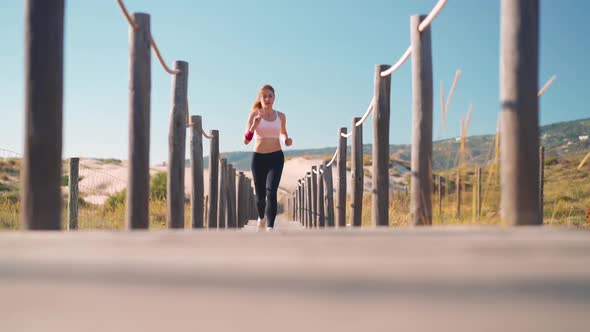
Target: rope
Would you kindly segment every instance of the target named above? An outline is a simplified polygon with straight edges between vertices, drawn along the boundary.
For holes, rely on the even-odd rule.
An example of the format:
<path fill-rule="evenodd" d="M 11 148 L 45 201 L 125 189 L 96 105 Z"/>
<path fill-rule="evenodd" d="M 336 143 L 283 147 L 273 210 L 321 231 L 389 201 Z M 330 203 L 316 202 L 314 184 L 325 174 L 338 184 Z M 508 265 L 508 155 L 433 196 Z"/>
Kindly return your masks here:
<path fill-rule="evenodd" d="M 127 20 L 130 26 L 136 31 L 138 30 L 138 27 L 134 22 L 126 8 L 122 0 L 117 0 L 117 2 L 120 8 Z"/>
<path fill-rule="evenodd" d="M 538 97 L 542 96 L 548 88 L 554 81 L 556 79 L 556 75 L 553 75 L 547 82 L 540 90 L 538 93 Z"/>
<path fill-rule="evenodd" d="M 391 74 L 398 69 L 405 63 L 410 56 L 411 54 L 411 45 L 410 45 L 405 52 L 395 64 L 387 70 L 380 73 L 381 77 L 383 77 L 387 76 Z"/>
<path fill-rule="evenodd" d="M 206 134 L 206 133 L 201 127 L 201 132 L 202 136 L 209 140 L 213 138 L 213 136 L 211 135 Z"/>
<path fill-rule="evenodd" d="M 336 157 L 338 154 L 338 149 L 337 149 L 334 154 L 329 163 L 326 164 L 326 167 L 331 167 L 332 164 L 336 158 Z"/>
<path fill-rule="evenodd" d="M 150 36 L 150 44 L 163 68 L 170 74 L 174 75 L 179 73 L 179 70 L 173 70 L 167 66 L 164 60 L 161 55 L 161 54 L 153 37 L 154 36 Z M 118 5 L 126 18 L 130 26 L 136 31 L 140 28 L 135 24 L 135 23 L 126 8 L 122 0 L 117 0 Z"/>
<path fill-rule="evenodd" d="M 317 175 L 321 174 L 319 173 L 318 172 L 318 171 L 314 169 L 313 168 L 312 172 Z"/>
<path fill-rule="evenodd" d="M 179 73 L 181 72 L 178 70 L 173 70 L 168 67 L 165 62 L 161 55 L 159 50 L 153 37 L 152 35 L 150 38 L 150 43 L 160 63 L 165 70 L 166 71 L 170 74 L 175 75 Z"/>
<path fill-rule="evenodd" d="M 341 137 L 347 138 L 351 136 L 352 134 L 352 132 L 347 134 L 341 133 L 341 135 L 340 133 Z"/>
<path fill-rule="evenodd" d="M 355 126 L 359 126 L 362 125 L 372 111 L 373 109 L 373 105 L 375 101 L 375 100 L 374 96 L 370 103 L 366 112 L 360 120 L 355 123 Z"/>
<path fill-rule="evenodd" d="M 439 0 L 439 1 L 425 19 L 422 21 L 418 27 L 418 31 L 422 32 L 427 28 L 440 12 L 446 4 L 448 0 Z"/>

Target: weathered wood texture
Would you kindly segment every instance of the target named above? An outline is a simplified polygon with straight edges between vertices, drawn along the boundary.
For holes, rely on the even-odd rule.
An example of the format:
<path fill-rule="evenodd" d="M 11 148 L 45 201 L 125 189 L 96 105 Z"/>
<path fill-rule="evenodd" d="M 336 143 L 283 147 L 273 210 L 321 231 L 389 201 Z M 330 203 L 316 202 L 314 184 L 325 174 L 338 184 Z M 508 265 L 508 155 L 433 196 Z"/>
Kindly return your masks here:
<path fill-rule="evenodd" d="M 389 65 L 375 65 L 374 88 L 374 102 L 372 114 L 373 118 L 373 137 L 372 170 L 371 213 L 371 224 L 374 226 L 389 226 L 389 144 L 390 112 L 391 76 L 381 77 L 380 73 L 390 68 Z"/>
<path fill-rule="evenodd" d="M 217 228 L 218 208 L 218 194 L 219 186 L 218 188 L 219 174 L 219 130 L 211 130 L 209 134 L 213 137 L 210 140 L 209 169 L 209 180 L 208 195 L 209 199 L 208 212 L 208 228 L 211 229 Z"/>
<path fill-rule="evenodd" d="M 347 194 L 346 173 L 347 147 L 347 138 L 342 136 L 342 134 L 347 134 L 347 127 L 341 127 L 338 131 L 338 154 L 336 160 L 338 179 L 336 203 L 337 219 L 336 227 L 346 227 L 346 198 Z"/>
<path fill-rule="evenodd" d="M 185 197 L 184 188 L 186 144 L 186 122 L 188 111 L 188 63 L 184 61 L 174 61 L 174 69 L 179 72 L 172 77 L 172 89 L 173 93 L 169 127 L 168 146 L 167 198 L 167 220 L 169 228 L 184 228 L 184 215 Z"/>
<path fill-rule="evenodd" d="M 79 187 L 79 158 L 70 158 L 69 166 L 68 181 L 69 188 L 68 203 L 68 211 L 67 224 L 68 230 L 74 230 L 78 229 L 78 209 Z"/>
<path fill-rule="evenodd" d="M 314 228 L 318 228 L 318 219 L 319 215 L 318 210 L 318 193 L 317 176 L 316 171 L 317 173 L 317 168 L 315 165 L 311 167 L 311 190 L 312 196 L 311 194 L 311 199 L 312 205 L 311 203 L 312 217 L 312 224 Z"/>
<path fill-rule="evenodd" d="M 351 225 L 359 228 L 362 224 L 362 216 L 364 185 L 363 151 L 362 125 L 356 126 L 355 124 L 362 118 L 353 116 L 351 128 L 352 133 L 351 154 L 351 196 L 350 211 Z"/>
<path fill-rule="evenodd" d="M 307 172 L 305 179 L 306 187 L 306 194 L 307 218 L 308 222 L 307 224 L 308 228 L 312 228 L 314 227 L 313 220 L 313 203 L 312 180 L 311 173 Z"/>
<path fill-rule="evenodd" d="M 85 331 L 194 331 L 195 319 L 178 319 L 206 312 L 198 321 L 199 330 L 218 331 L 331 331 L 337 321 L 338 331 L 408 331 L 587 331 L 590 302 L 590 232 L 548 228 L 496 228 L 436 227 L 396 229 L 360 229 L 255 233 L 236 231 L 214 232 L 141 232 L 133 235 L 107 232 L 91 232 L 76 234 L 58 233 L 45 235 L 17 232 L 0 234 L 0 317 L 4 331 L 78 332 L 83 325 Z M 228 308 L 240 308 L 232 312 L 232 319 L 227 319 Z M 263 307 L 265 319 L 255 319 Z M 293 320 L 294 315 L 307 318 Z"/>
<path fill-rule="evenodd" d="M 325 214 L 326 220 L 326 227 L 335 227 L 334 204 L 333 189 L 333 185 L 332 166 L 328 167 L 326 161 L 324 161 L 323 166 L 324 171 L 323 176 L 325 184 L 326 195 L 326 199 L 325 206 L 326 210 Z"/>
<path fill-rule="evenodd" d="M 539 205 L 539 113 L 537 92 L 538 86 L 539 46 L 539 0 L 501 0 L 501 11 L 500 76 L 501 128 L 500 153 L 501 199 L 500 210 L 502 219 L 512 225 L 535 225 L 542 224 Z"/>
<path fill-rule="evenodd" d="M 539 218 L 541 219 L 541 223 L 543 223 L 544 215 L 544 171 L 545 153 L 544 146 L 540 146 L 539 151 Z"/>
<path fill-rule="evenodd" d="M 191 209 L 191 223 L 193 228 L 204 228 L 204 188 L 203 165 L 203 148 L 202 123 L 201 116 L 195 115 L 191 117 L 190 155 L 191 157 L 191 179 L 192 183 L 191 192 Z"/>
<path fill-rule="evenodd" d="M 62 149 L 63 105 L 64 13 L 64 0 L 27 0 L 25 11 L 25 104 L 24 108 L 25 118 L 24 152 L 21 179 L 21 224 L 26 230 L 61 230 L 61 203 Z"/>
<path fill-rule="evenodd" d="M 323 169 L 324 169 L 323 165 L 320 165 L 317 185 L 318 189 L 316 200 L 317 202 L 318 224 L 318 227 L 325 227 L 325 206 L 324 208 L 325 196 L 323 176 Z"/>
<path fill-rule="evenodd" d="M 420 33 L 418 29 L 419 23 L 425 19 L 426 15 L 416 15 L 411 17 L 410 23 L 412 54 L 412 87 L 413 115 L 411 165 L 412 172 L 411 185 L 410 209 L 411 225 L 432 225 L 432 146 L 433 90 L 431 36 L 430 26 Z"/>
<path fill-rule="evenodd" d="M 150 179 L 149 168 L 150 134 L 151 99 L 151 63 L 150 42 L 151 38 L 150 25 L 150 15 L 142 13 L 134 13 L 132 17 L 138 29 L 129 28 L 130 44 L 129 107 L 129 142 L 128 161 L 129 159 L 126 210 L 126 229 L 149 229 L 149 183 Z"/>
<path fill-rule="evenodd" d="M 227 201 L 227 159 L 224 158 L 219 161 L 219 173 L 218 206 L 218 218 L 217 227 L 221 229 L 226 228 Z"/>

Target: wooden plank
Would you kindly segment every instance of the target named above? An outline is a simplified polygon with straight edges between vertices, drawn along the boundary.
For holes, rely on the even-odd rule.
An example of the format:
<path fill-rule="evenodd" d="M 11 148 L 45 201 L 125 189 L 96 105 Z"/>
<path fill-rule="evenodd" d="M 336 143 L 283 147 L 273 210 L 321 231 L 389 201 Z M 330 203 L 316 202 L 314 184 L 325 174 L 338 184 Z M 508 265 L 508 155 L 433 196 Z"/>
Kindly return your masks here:
<path fill-rule="evenodd" d="M 184 188 L 186 144 L 186 122 L 188 111 L 188 63 L 184 61 L 174 61 L 174 69 L 179 72 L 173 76 L 172 85 L 173 94 L 170 118 L 168 144 L 168 162 L 167 185 L 167 220 L 169 228 L 184 228 L 184 219 L 185 193 Z"/>
<path fill-rule="evenodd" d="M 342 136 L 343 134 L 347 134 L 347 127 L 341 127 L 338 131 L 338 153 L 336 161 L 338 178 L 337 191 L 336 204 L 337 218 L 336 227 L 346 227 L 346 198 L 347 194 L 346 173 L 347 147 L 347 138 Z"/>
<path fill-rule="evenodd" d="M 20 215 L 22 228 L 32 230 L 61 230 L 61 194 L 62 160 L 63 88 L 64 18 L 64 0 L 27 0 L 25 11 L 25 104 L 24 108 L 25 118 L 25 135 L 21 190 L 22 199 Z"/>
<path fill-rule="evenodd" d="M 432 129 L 433 105 L 432 53 L 431 44 L 431 28 L 429 27 L 420 32 L 417 27 L 426 17 L 426 15 L 413 15 L 411 19 L 410 29 L 411 33 L 412 61 L 412 85 L 413 117 L 411 163 L 412 177 L 410 183 L 411 187 L 410 194 L 410 223 L 414 225 L 432 225 Z"/>
<path fill-rule="evenodd" d="M 362 117 L 353 117 L 351 128 L 352 133 L 351 152 L 351 197 L 350 210 L 351 226 L 360 227 L 362 224 L 362 210 L 364 186 L 363 150 L 362 125 L 358 126 L 355 125 Z"/>
<path fill-rule="evenodd" d="M 64 233 L 45 234 L 14 232 L 0 234 L 0 315 L 3 331 L 80 331 L 80 325 L 89 326 L 88 331 L 133 331 L 192 330 L 195 320 L 178 318 L 205 312 L 198 327 L 216 331 L 272 331 L 330 330 L 338 321 L 339 331 L 389 331 L 391 326 L 401 330 L 456 331 L 479 331 L 482 324 L 489 330 L 540 331 L 583 331 L 587 329 L 587 314 L 590 307 L 590 232 L 544 228 L 434 227 L 430 228 L 364 229 L 250 233 L 238 231 L 212 232 L 184 232 L 164 231 L 129 234 L 113 232 L 81 232 L 75 235 Z M 260 313 L 261 308 L 266 308 L 267 320 L 251 319 Z M 291 325 L 294 313 L 307 317 Z M 227 308 L 236 308 L 232 319 L 227 319 Z M 56 305 L 55 294 L 59 294 L 60 305 Z M 154 307 L 154 302 L 167 304 Z"/>
<path fill-rule="evenodd" d="M 128 158 L 129 162 L 128 173 L 126 209 L 126 229 L 149 229 L 149 187 L 150 183 L 149 164 L 150 138 L 151 94 L 151 63 L 150 42 L 151 38 L 150 25 L 150 15 L 142 13 L 134 13 L 132 17 L 138 29 L 129 28 L 130 46 L 129 121 L 129 139 Z"/>
<path fill-rule="evenodd" d="M 69 167 L 68 180 L 69 184 L 68 207 L 68 221 L 67 225 L 69 230 L 74 230 L 78 229 L 78 210 L 79 188 L 79 158 L 70 158 Z"/>
<path fill-rule="evenodd" d="M 209 180 L 208 195 L 209 199 L 208 212 L 208 229 L 217 229 L 218 209 L 218 194 L 219 186 L 218 188 L 219 174 L 219 130 L 211 130 L 210 133 L 211 138 L 210 143 L 209 166 Z"/>
<path fill-rule="evenodd" d="M 192 186 L 191 187 L 191 224 L 193 228 L 204 228 L 204 189 L 203 166 L 203 152 L 202 123 L 201 116 L 195 115 L 191 117 L 191 126 L 190 145 Z"/>
<path fill-rule="evenodd" d="M 371 221 L 372 226 L 389 226 L 389 220 L 389 149 L 390 107 L 391 81 L 391 75 L 383 77 L 379 74 L 391 67 L 388 65 L 375 65 L 374 88 L 374 94 L 375 100 L 372 113 L 373 119 L 373 140 L 372 163 Z"/>
<path fill-rule="evenodd" d="M 539 0 L 502 0 L 501 9 L 500 85 L 501 117 L 500 163 L 501 193 L 501 201 L 500 205 L 501 219 L 512 225 L 537 225 L 542 224 L 539 205 L 539 112 L 537 92 L 538 86 L 539 51 Z"/>

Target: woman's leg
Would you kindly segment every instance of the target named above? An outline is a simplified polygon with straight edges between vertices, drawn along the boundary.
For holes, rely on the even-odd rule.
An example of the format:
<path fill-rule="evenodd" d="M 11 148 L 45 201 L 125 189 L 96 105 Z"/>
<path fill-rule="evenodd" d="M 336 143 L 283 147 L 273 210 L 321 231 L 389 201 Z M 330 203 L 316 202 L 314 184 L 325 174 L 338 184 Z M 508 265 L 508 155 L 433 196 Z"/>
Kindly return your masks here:
<path fill-rule="evenodd" d="M 266 199 L 266 181 L 268 170 L 268 163 L 265 159 L 265 154 L 253 153 L 251 167 L 255 190 L 255 194 L 257 210 L 259 218 L 263 219 L 265 215 Z"/>
<path fill-rule="evenodd" d="M 284 155 L 282 151 L 279 151 L 272 154 L 272 163 L 266 178 L 266 194 L 268 202 L 266 206 L 267 226 L 270 227 L 274 227 L 274 222 L 276 217 L 277 211 L 277 192 L 279 185 L 283 169 L 284 163 Z"/>

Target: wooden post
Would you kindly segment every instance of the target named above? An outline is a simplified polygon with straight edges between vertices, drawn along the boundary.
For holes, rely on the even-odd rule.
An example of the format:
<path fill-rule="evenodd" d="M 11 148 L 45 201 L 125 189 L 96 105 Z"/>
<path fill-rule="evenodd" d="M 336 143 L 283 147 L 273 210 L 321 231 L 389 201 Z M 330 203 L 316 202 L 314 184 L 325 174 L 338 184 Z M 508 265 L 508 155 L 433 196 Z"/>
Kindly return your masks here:
<path fill-rule="evenodd" d="M 150 42 L 151 38 L 150 25 L 150 15 L 142 13 L 133 13 L 133 20 L 139 29 L 135 30 L 131 26 L 129 31 L 131 48 L 130 53 L 129 116 L 129 157 L 126 214 L 126 229 L 149 229 L 149 187 L 150 183 L 149 164 L 151 100 L 151 67 Z"/>
<path fill-rule="evenodd" d="M 442 199 L 443 195 L 442 176 L 440 175 L 437 176 L 438 188 L 438 205 L 439 219 L 440 224 L 444 223 L 443 222 L 443 218 Z"/>
<path fill-rule="evenodd" d="M 211 130 L 210 133 L 212 137 L 210 141 L 209 170 L 209 190 L 208 194 L 209 198 L 208 217 L 208 228 L 211 229 L 217 228 L 218 210 L 218 192 L 219 170 L 219 130 Z"/>
<path fill-rule="evenodd" d="M 245 224 L 247 219 L 246 214 L 246 208 L 247 200 L 245 189 L 246 191 L 245 182 L 245 177 L 243 172 L 239 172 L 238 177 L 237 203 L 237 220 L 238 228 L 242 228 Z"/>
<path fill-rule="evenodd" d="M 323 166 L 324 172 L 323 177 L 325 182 L 326 200 L 325 204 L 326 210 L 325 217 L 326 215 L 326 226 L 331 227 L 335 227 L 334 208 L 333 187 L 332 166 L 328 167 L 326 161 L 324 161 Z"/>
<path fill-rule="evenodd" d="M 318 175 L 319 173 L 318 180 L 318 194 L 316 198 L 317 202 L 318 224 L 318 226 L 322 228 L 325 227 L 325 209 L 324 205 L 325 197 L 324 189 L 323 172 L 324 166 L 320 164 Z"/>
<path fill-rule="evenodd" d="M 318 194 L 317 175 L 315 172 L 317 172 L 317 168 L 315 165 L 311 167 L 311 191 L 312 195 L 311 196 L 311 201 L 312 203 L 310 207 L 311 207 L 312 217 L 312 227 L 317 229 L 318 225 L 318 201 L 317 203 L 318 198 Z"/>
<path fill-rule="evenodd" d="M 539 153 L 538 102 L 537 91 L 538 87 L 539 45 L 539 0 L 501 0 L 501 54 L 500 65 L 501 103 L 502 107 L 500 151 L 501 172 L 501 219 L 513 225 L 535 225 L 542 224 L 542 219 L 539 214 Z"/>
<path fill-rule="evenodd" d="M 204 207 L 203 203 L 204 199 L 203 158 L 202 131 L 202 123 L 201 116 L 195 115 L 191 117 L 191 138 L 190 145 L 192 185 L 191 190 L 191 223 L 193 228 L 204 228 Z"/>
<path fill-rule="evenodd" d="M 68 230 L 74 230 L 78 229 L 78 198 L 79 188 L 78 184 L 79 174 L 79 158 L 70 158 L 69 169 L 69 179 L 68 214 Z"/>
<path fill-rule="evenodd" d="M 346 170 L 347 148 L 347 138 L 342 136 L 343 134 L 347 134 L 347 127 L 341 127 L 338 132 L 338 154 L 336 162 L 337 167 L 338 171 L 338 181 L 336 203 L 337 216 L 337 220 L 336 227 L 346 227 L 346 196 L 347 191 L 346 178 Z"/>
<path fill-rule="evenodd" d="M 25 136 L 22 177 L 21 225 L 30 230 L 61 230 L 61 201 L 62 153 L 63 99 L 64 0 L 26 0 L 25 37 Z"/>
<path fill-rule="evenodd" d="M 415 225 L 432 225 L 432 201 L 431 197 L 432 183 L 432 128 L 433 106 L 433 91 L 432 68 L 431 35 L 430 26 L 421 32 L 417 28 L 426 15 L 413 15 L 411 19 L 410 29 L 411 33 L 412 61 L 412 83 L 413 115 L 411 165 L 412 172 L 410 206 L 411 223 Z"/>
<path fill-rule="evenodd" d="M 232 164 L 227 164 L 227 177 L 226 175 L 227 182 L 227 228 L 236 228 L 236 217 L 235 194 L 235 171 Z"/>
<path fill-rule="evenodd" d="M 300 178 L 297 182 L 299 183 L 299 188 L 297 189 L 299 192 L 299 216 L 299 220 L 301 223 L 301 224 L 305 226 L 305 219 L 303 216 L 303 189 L 301 180 Z"/>
<path fill-rule="evenodd" d="M 298 191 L 296 190 L 293 194 L 293 213 L 292 217 L 294 221 L 298 221 L 297 213 L 298 205 L 299 205 L 298 198 Z"/>
<path fill-rule="evenodd" d="M 167 219 L 169 228 L 184 228 L 184 206 L 185 198 L 184 189 L 185 157 L 186 151 L 185 147 L 186 137 L 186 120 L 188 111 L 187 108 L 188 63 L 184 61 L 174 61 L 174 68 L 179 72 L 173 76 L 172 87 L 173 91 L 172 106 L 170 117 L 168 149 L 167 198 Z"/>
<path fill-rule="evenodd" d="M 226 227 L 227 198 L 227 159 L 224 158 L 219 161 L 219 187 L 218 194 L 219 192 L 218 199 L 218 220 L 217 224 L 219 229 L 225 229 Z"/>
<path fill-rule="evenodd" d="M 539 216 L 541 224 L 543 223 L 544 215 L 544 165 L 545 155 L 544 146 L 540 146 L 539 151 Z"/>
<path fill-rule="evenodd" d="M 291 208 L 291 218 L 294 222 L 296 219 L 296 209 L 297 203 L 296 198 L 296 194 L 294 191 L 291 195 L 291 199 L 292 203 Z"/>
<path fill-rule="evenodd" d="M 306 183 L 306 189 L 307 221 L 308 219 L 307 225 L 309 228 L 313 228 L 313 205 L 312 180 L 311 173 L 307 172 L 305 179 Z"/>
<path fill-rule="evenodd" d="M 364 169 L 363 168 L 363 150 L 362 129 L 362 125 L 358 126 L 354 125 L 362 118 L 353 116 L 352 124 L 351 165 L 351 191 L 352 195 L 351 200 L 351 220 L 350 224 L 359 228 L 362 224 L 362 214 L 363 192 Z"/>
<path fill-rule="evenodd" d="M 482 184 L 481 186 L 482 180 L 482 171 L 481 167 L 478 167 L 477 170 L 477 200 L 476 198 L 477 214 L 476 214 L 478 221 L 481 217 L 482 197 Z"/>
<path fill-rule="evenodd" d="M 390 65 L 375 65 L 374 94 L 375 98 L 373 106 L 373 140 L 372 163 L 371 224 L 374 226 L 389 226 L 389 143 L 391 76 L 381 77 L 380 73 L 390 68 Z"/>

